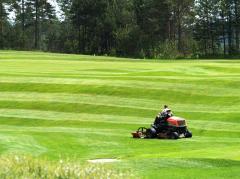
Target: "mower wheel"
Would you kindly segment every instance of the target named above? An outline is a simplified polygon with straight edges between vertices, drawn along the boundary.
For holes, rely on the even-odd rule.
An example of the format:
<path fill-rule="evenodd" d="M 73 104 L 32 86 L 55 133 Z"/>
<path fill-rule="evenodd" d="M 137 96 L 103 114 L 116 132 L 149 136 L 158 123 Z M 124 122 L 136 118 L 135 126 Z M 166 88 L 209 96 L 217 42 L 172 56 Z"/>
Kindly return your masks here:
<path fill-rule="evenodd" d="M 140 139 L 141 138 L 146 138 L 146 134 L 147 128 L 143 127 L 140 127 L 137 131 L 137 133 Z"/>
<path fill-rule="evenodd" d="M 174 132 L 170 133 L 170 139 L 179 139 L 179 134 L 177 132 Z"/>
<path fill-rule="evenodd" d="M 185 138 L 191 138 L 192 137 L 192 133 L 191 132 L 187 130 L 185 134 Z"/>
<path fill-rule="evenodd" d="M 146 137 L 151 139 L 152 138 L 156 138 L 157 133 L 155 129 L 153 128 L 149 128 L 151 129 L 147 129 L 146 133 Z"/>

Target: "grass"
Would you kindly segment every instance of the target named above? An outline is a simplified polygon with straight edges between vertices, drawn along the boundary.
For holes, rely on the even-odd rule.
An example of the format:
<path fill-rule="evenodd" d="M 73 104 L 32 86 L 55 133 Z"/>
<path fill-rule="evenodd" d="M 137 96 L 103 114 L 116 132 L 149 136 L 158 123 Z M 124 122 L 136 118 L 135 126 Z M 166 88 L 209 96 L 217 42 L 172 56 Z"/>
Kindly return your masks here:
<path fill-rule="evenodd" d="M 14 155 L 33 156 L 26 159 L 26 163 L 36 163 L 35 168 L 46 165 L 53 169 L 47 172 L 50 178 L 58 166 L 58 160 L 70 159 L 72 167 L 78 164 L 83 167 L 88 166 L 87 160 L 102 158 L 112 158 L 121 160 L 116 163 L 104 164 L 101 168 L 115 172 L 130 172 L 137 178 L 231 178 L 239 178 L 240 160 L 240 73 L 240 62 L 236 60 L 213 60 L 175 61 L 171 60 L 163 61 L 148 61 L 132 60 L 109 57 L 98 57 L 75 55 L 68 55 L 33 52 L 0 51 L 0 152 L 2 156 L 2 161 L 6 160 L 14 164 Z M 175 141 L 169 140 L 135 140 L 131 138 L 130 133 L 140 126 L 148 126 L 152 123 L 155 116 L 164 104 L 168 104 L 173 110 L 176 115 L 186 118 L 190 129 L 193 133 L 193 138 Z M 29 177 L 35 178 L 30 171 L 28 176 L 18 176 L 24 178 Z M 7 176 L 1 169 L 0 174 Z M 13 165 L 13 169 L 19 167 Z"/>
<path fill-rule="evenodd" d="M 31 157 L 21 156 L 22 157 L 16 156 L 5 156 L 1 157 L 0 166 L 0 176 L 2 179 L 9 178 L 14 179 L 18 178 L 20 179 L 33 178 L 66 179 L 72 179 L 83 178 L 87 179 L 98 178 L 112 178 L 117 179 L 121 178 L 122 179 L 130 177 L 131 178 L 133 177 L 131 173 L 122 173 L 114 171 L 101 165 L 93 165 L 81 166 L 77 163 L 66 161 L 61 160 L 57 163 L 55 163 L 44 160 L 35 159 Z"/>

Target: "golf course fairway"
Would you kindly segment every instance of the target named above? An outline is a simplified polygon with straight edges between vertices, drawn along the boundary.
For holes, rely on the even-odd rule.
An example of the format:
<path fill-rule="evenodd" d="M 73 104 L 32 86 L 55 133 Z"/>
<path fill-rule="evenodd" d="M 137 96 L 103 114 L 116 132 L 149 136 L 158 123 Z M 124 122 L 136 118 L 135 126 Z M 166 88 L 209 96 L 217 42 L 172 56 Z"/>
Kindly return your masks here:
<path fill-rule="evenodd" d="M 117 159 L 117 161 L 101 164 L 116 170 L 123 171 L 129 171 L 138 178 L 240 178 L 240 61 L 236 60 L 139 60 L 108 57 L 100 57 L 77 55 L 70 55 L 32 52 L 0 51 L 0 152 L 2 156 L 15 155 L 26 155 L 34 158 L 55 161 L 65 159 L 85 164 L 88 160 L 103 159 Z M 139 127 L 149 127 L 156 115 L 166 103 L 176 115 L 187 119 L 187 123 L 194 136 L 190 139 L 170 140 L 161 140 L 133 139 L 130 134 Z"/>

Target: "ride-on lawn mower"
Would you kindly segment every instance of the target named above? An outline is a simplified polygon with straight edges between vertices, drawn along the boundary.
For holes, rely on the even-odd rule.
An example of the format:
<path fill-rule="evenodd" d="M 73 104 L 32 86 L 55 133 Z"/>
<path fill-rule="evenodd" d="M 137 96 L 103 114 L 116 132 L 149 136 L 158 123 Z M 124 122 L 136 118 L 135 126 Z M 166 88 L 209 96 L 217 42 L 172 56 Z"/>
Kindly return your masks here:
<path fill-rule="evenodd" d="M 170 139 L 189 138 L 193 137 L 192 136 L 192 133 L 187 129 L 186 120 L 182 118 L 174 116 L 173 116 L 161 122 L 158 126 L 153 125 L 152 124 L 150 128 L 140 127 L 137 131 L 132 133 L 133 138 L 151 138 Z"/>

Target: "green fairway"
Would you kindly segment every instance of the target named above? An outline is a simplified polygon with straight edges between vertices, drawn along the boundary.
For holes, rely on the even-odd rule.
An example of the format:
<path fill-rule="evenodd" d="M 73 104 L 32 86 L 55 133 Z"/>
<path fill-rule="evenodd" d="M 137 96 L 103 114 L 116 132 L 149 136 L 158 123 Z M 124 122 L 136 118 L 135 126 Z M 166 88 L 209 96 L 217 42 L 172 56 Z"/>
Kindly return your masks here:
<path fill-rule="evenodd" d="M 0 153 L 4 155 L 13 153 L 31 155 L 38 158 L 46 158 L 52 161 L 56 161 L 62 158 L 84 163 L 91 159 L 119 159 L 119 162 L 104 164 L 109 167 L 124 171 L 130 169 L 136 177 L 149 178 L 240 178 L 240 61 L 235 60 L 183 61 L 163 61 L 131 60 L 109 57 L 100 57 L 73 55 L 67 55 L 31 52 L 0 51 Z M 161 109 L 164 104 L 168 104 L 176 115 L 186 118 L 189 128 L 193 133 L 193 139 L 169 140 L 140 140 L 132 139 L 130 133 L 141 126 L 149 127 L 155 116 Z"/>

